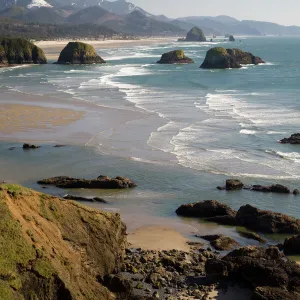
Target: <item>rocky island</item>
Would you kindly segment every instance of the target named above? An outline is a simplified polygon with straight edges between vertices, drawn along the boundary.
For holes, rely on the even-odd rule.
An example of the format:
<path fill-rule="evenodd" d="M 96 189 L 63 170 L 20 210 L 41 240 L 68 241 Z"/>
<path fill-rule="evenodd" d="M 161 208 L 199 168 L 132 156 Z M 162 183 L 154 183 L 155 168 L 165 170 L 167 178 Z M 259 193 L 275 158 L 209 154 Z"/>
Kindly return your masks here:
<path fill-rule="evenodd" d="M 195 42 L 205 42 L 206 40 L 206 38 L 203 32 L 200 28 L 196 27 L 193 27 L 187 34 L 186 38 L 184 39 L 179 39 L 178 41 Z"/>
<path fill-rule="evenodd" d="M 232 35 L 229 36 L 229 41 L 232 42 L 236 41 L 235 40 L 234 36 Z"/>
<path fill-rule="evenodd" d="M 24 39 L 20 38 L 0 38 L 0 66 L 3 66 L 19 64 L 46 64 L 47 60 L 42 49 L 41 49 L 32 43 Z"/>
<path fill-rule="evenodd" d="M 175 50 L 167 53 L 164 53 L 161 58 L 157 63 L 160 64 L 190 64 L 194 63 L 194 61 L 185 55 L 184 51 L 182 50 Z"/>
<path fill-rule="evenodd" d="M 93 46 L 90 45 L 85 43 L 79 42 L 69 42 L 65 48 L 64 48 L 60 54 L 57 64 L 102 64 L 106 62 L 96 53 L 96 51 Z"/>
<path fill-rule="evenodd" d="M 292 145 L 300 144 L 300 133 L 294 133 L 296 134 L 292 134 L 291 137 L 282 139 L 280 142 L 280 143 L 285 144 L 294 144 Z"/>
<path fill-rule="evenodd" d="M 247 65 L 248 64 L 252 64 L 257 65 L 265 62 L 259 57 L 255 56 L 249 52 L 245 52 L 239 49 L 227 49 L 220 47 L 216 47 L 209 50 L 206 55 L 205 59 L 200 68 L 207 69 L 220 69 L 237 68 L 241 68 L 243 64 Z"/>

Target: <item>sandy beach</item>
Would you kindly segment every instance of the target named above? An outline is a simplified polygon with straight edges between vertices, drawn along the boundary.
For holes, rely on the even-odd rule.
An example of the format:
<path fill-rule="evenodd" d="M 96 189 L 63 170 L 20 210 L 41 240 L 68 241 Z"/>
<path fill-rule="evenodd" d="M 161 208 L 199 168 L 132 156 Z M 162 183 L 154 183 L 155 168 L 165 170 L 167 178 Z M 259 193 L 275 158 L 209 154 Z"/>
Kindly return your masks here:
<path fill-rule="evenodd" d="M 176 38 L 148 38 L 150 39 L 130 40 L 79 40 L 79 41 L 90 44 L 96 48 L 101 48 L 105 49 L 112 48 L 119 48 L 139 46 L 153 45 L 154 44 L 171 42 L 176 40 Z M 71 40 L 60 40 L 58 41 L 40 41 L 35 43 L 38 47 L 42 48 L 48 60 L 57 60 L 61 51 Z"/>

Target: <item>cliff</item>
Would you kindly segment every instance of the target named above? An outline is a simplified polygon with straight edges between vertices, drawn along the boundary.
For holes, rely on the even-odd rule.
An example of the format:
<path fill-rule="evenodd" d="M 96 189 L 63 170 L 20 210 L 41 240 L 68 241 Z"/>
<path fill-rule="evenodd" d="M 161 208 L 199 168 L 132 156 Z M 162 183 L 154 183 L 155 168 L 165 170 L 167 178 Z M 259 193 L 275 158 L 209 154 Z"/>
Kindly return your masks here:
<path fill-rule="evenodd" d="M 100 284 L 104 276 L 120 269 L 126 243 L 125 233 L 126 229 L 118 214 L 105 213 L 97 210 L 87 208 L 71 201 L 64 201 L 58 198 L 36 192 L 17 185 L 9 185 L 1 184 L 0 189 L 0 275 L 0 291 L 1 299 L 11 300 L 16 299 L 62 299 L 66 300 L 75 299 L 89 300 L 104 299 L 115 299 L 115 296 Z"/>
<path fill-rule="evenodd" d="M 43 50 L 38 47 L 32 43 L 24 39 L 20 38 L 0 38 L 0 64 L 43 64 L 48 63 L 45 56 Z"/>
<path fill-rule="evenodd" d="M 101 64 L 106 62 L 96 53 L 96 51 L 93 46 L 90 45 L 85 43 L 79 42 L 69 42 L 67 46 L 61 52 L 57 63 L 60 64 L 95 64 L 93 63 Z"/>

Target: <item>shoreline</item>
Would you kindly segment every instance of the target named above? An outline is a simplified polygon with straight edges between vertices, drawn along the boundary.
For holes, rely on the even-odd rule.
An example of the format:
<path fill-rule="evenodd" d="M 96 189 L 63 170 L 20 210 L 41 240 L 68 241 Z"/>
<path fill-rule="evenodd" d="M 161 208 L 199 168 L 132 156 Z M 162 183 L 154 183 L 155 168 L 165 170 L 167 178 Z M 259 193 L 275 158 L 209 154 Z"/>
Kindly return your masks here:
<path fill-rule="evenodd" d="M 135 40 L 86 40 L 80 39 L 76 40 L 42 41 L 35 42 L 35 44 L 43 50 L 48 60 L 57 60 L 60 53 L 67 44 L 71 41 L 77 41 L 89 44 L 97 48 L 103 49 L 118 48 L 130 47 L 137 46 L 143 46 L 159 44 L 173 42 L 177 40 L 174 38 L 148 38 L 150 39 L 143 38 L 145 39 Z"/>

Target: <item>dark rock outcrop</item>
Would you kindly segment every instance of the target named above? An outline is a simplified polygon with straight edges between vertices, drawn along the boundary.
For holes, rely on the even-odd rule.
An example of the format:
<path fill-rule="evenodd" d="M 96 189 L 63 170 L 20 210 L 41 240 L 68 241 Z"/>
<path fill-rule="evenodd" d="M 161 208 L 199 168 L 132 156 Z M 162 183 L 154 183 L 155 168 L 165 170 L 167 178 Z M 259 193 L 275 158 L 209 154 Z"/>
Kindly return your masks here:
<path fill-rule="evenodd" d="M 299 189 L 295 189 L 293 192 L 293 195 L 299 195 L 300 193 Z"/>
<path fill-rule="evenodd" d="M 126 239 L 126 227 L 122 222 L 119 214 L 108 213 L 81 206 L 72 201 L 63 201 L 59 198 L 47 195 L 16 185 L 1 184 L 0 189 L 0 209 L 1 213 L 0 224 L 1 237 L 0 248 L 1 273 L 0 280 L 0 298 L 5 300 L 22 299 L 62 299 L 66 300 L 83 299 L 95 300 L 100 299 L 112 300 L 117 298 L 111 292 L 100 283 L 102 278 L 114 272 L 119 272 L 125 255 Z"/>
<path fill-rule="evenodd" d="M 215 200 L 206 200 L 208 201 L 198 202 L 196 203 L 183 205 L 179 207 L 176 211 L 177 215 L 189 217 L 208 218 L 218 216 L 222 216 L 226 215 L 230 216 L 235 215 L 236 212 L 230 208 L 230 207 Z"/>
<path fill-rule="evenodd" d="M 108 202 L 104 200 L 104 199 L 96 197 L 92 198 L 88 198 L 76 196 L 70 195 L 69 194 L 63 197 L 66 200 L 80 201 L 93 202 L 106 203 Z"/>
<path fill-rule="evenodd" d="M 176 50 L 165 53 L 164 53 L 161 58 L 157 63 L 162 64 L 190 64 L 194 63 L 194 61 L 185 55 L 183 50 Z"/>
<path fill-rule="evenodd" d="M 220 69 L 237 68 L 241 68 L 243 64 L 254 64 L 256 65 L 260 63 L 265 63 L 260 57 L 257 57 L 252 54 L 248 52 L 245 52 L 239 49 L 227 49 L 220 47 L 216 47 L 209 50 L 206 55 L 204 62 L 202 63 L 201 68 L 208 69 Z"/>
<path fill-rule="evenodd" d="M 96 53 L 96 51 L 93 46 L 90 45 L 85 43 L 79 42 L 69 42 L 68 44 L 62 51 L 57 62 L 59 64 L 102 64 L 106 62 Z"/>
<path fill-rule="evenodd" d="M 255 231 L 266 233 L 300 233 L 300 220 L 283 214 L 269 211 L 263 210 L 258 209 L 250 205 L 246 205 L 241 207 L 238 211 L 236 215 L 236 224 L 251 229 Z"/>
<path fill-rule="evenodd" d="M 31 149 L 36 149 L 40 148 L 40 146 L 31 144 L 25 143 L 22 148 L 26 150 Z"/>
<path fill-rule="evenodd" d="M 272 299 L 300 299 L 299 289 L 300 275 L 300 268 L 296 263 L 289 261 L 282 260 L 282 255 L 277 247 L 262 248 L 250 246 L 235 250 L 222 258 L 215 258 L 211 259 L 206 262 L 206 270 L 207 276 L 213 280 L 231 280 L 243 283 L 253 288 L 255 299 L 263 299 L 267 300 Z M 284 295 L 284 298 L 277 298 L 273 295 Z"/>
<path fill-rule="evenodd" d="M 229 41 L 232 42 L 236 41 L 235 40 L 234 36 L 232 35 L 229 36 Z"/>
<path fill-rule="evenodd" d="M 283 144 L 300 144 L 300 133 L 296 133 L 292 135 L 290 136 L 292 137 L 282 139 L 280 142 Z"/>
<path fill-rule="evenodd" d="M 285 239 L 283 246 L 284 252 L 287 255 L 299 255 L 300 253 L 300 235 L 298 235 Z"/>
<path fill-rule="evenodd" d="M 206 40 L 206 38 L 203 32 L 200 28 L 196 27 L 194 27 L 188 32 L 185 40 L 184 41 L 190 42 L 188 41 L 195 42 L 205 42 Z"/>
<path fill-rule="evenodd" d="M 112 178 L 105 176 L 100 175 L 98 178 L 90 180 L 86 179 L 82 179 L 74 178 L 66 176 L 55 177 L 38 181 L 38 184 L 47 185 L 53 185 L 60 188 L 87 189 L 121 189 L 132 188 L 136 187 L 136 184 L 128 178 L 118 176 L 117 178 Z"/>
<path fill-rule="evenodd" d="M 41 49 L 32 43 L 24 39 L 20 38 L 0 38 L 0 64 L 46 64 L 47 60 L 42 49 Z"/>

